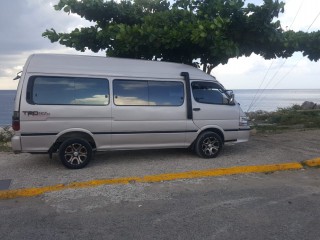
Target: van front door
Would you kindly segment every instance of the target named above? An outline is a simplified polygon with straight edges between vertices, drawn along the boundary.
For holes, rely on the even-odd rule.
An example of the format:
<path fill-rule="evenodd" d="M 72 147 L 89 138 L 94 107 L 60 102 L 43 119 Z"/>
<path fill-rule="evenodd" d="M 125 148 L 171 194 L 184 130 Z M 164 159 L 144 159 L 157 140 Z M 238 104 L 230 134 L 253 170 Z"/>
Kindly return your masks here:
<path fill-rule="evenodd" d="M 193 120 L 195 125 L 200 128 L 208 128 L 213 127 L 228 132 L 232 131 L 237 131 L 239 128 L 239 108 L 237 104 L 230 105 L 227 96 L 221 90 L 221 86 L 217 83 L 206 81 L 192 81 L 191 85 L 192 91 L 192 98 Z M 226 134 L 226 135 L 228 139 L 228 134 Z"/>

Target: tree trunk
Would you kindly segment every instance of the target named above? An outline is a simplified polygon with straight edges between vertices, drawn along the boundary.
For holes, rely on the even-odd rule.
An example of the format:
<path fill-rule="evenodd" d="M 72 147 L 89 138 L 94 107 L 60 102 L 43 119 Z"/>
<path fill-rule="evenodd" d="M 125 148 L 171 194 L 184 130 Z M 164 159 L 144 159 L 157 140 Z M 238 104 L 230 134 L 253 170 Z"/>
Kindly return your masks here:
<path fill-rule="evenodd" d="M 205 64 L 204 62 L 202 71 L 206 72 L 207 66 L 206 62 Z"/>
<path fill-rule="evenodd" d="M 209 64 L 206 68 L 206 72 L 207 74 L 211 74 L 211 72 L 215 66 L 213 64 Z"/>

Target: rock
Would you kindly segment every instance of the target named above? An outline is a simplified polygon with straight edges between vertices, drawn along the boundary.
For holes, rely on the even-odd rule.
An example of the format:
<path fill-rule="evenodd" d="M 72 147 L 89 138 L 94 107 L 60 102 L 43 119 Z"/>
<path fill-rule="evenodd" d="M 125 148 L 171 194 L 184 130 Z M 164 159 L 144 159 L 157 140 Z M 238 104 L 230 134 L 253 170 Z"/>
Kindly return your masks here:
<path fill-rule="evenodd" d="M 305 101 L 301 106 L 302 110 L 306 110 L 315 109 L 315 108 L 317 105 L 317 104 L 313 102 Z"/>

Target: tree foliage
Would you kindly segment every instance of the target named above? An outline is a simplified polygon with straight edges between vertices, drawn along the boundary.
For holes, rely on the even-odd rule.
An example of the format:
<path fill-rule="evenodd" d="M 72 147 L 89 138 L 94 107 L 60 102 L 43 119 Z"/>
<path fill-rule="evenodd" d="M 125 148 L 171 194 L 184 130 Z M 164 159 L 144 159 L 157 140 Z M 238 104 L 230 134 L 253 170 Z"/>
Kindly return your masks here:
<path fill-rule="evenodd" d="M 318 60 L 320 56 L 320 31 L 309 33 L 304 32 L 284 31 L 277 19 L 280 13 L 284 12 L 284 3 L 277 0 L 264 0 L 264 4 L 259 6 L 252 4 L 245 5 L 245 0 L 137 0 L 133 1 L 127 0 L 118 1 L 92 0 L 60 0 L 58 4 L 54 6 L 55 10 L 77 14 L 93 23 L 92 27 L 76 28 L 71 33 L 58 33 L 52 28 L 44 32 L 43 36 L 48 38 L 52 42 L 58 42 L 63 45 L 82 51 L 89 49 L 95 52 L 102 50 L 106 51 L 107 56 L 160 60 L 199 65 L 203 66 L 203 70 L 209 72 L 220 63 L 227 63 L 229 58 L 251 55 L 253 53 L 260 55 L 266 59 L 281 57 L 287 58 L 295 52 L 300 51 L 311 60 Z"/>

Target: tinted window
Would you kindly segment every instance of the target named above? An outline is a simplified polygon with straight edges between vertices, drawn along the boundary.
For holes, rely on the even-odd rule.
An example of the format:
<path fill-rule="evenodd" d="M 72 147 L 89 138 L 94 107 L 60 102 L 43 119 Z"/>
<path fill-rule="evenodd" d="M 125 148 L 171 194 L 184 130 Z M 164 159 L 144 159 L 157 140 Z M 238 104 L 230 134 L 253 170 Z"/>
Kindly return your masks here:
<path fill-rule="evenodd" d="M 149 105 L 153 105 L 172 106 L 179 106 L 183 104 L 184 98 L 184 92 L 183 83 L 179 82 L 167 82 L 153 81 L 149 81 Z"/>
<path fill-rule="evenodd" d="M 59 77 L 38 76 L 32 78 L 30 82 L 30 86 L 28 92 L 28 102 L 33 104 L 48 105 L 107 105 L 109 102 L 109 89 L 108 80 L 104 79 L 92 78 L 81 78 Z"/>
<path fill-rule="evenodd" d="M 214 104 L 222 104 L 227 103 L 227 98 L 218 90 L 222 88 L 217 84 L 209 82 L 193 82 L 192 85 L 192 90 L 193 96 L 196 101 L 201 103 Z"/>
<path fill-rule="evenodd" d="M 153 81 L 147 81 L 125 80 L 114 80 L 114 103 L 117 105 L 129 105 L 152 106 L 179 106 L 183 104 L 184 98 L 184 90 L 183 83 L 179 82 Z"/>
<path fill-rule="evenodd" d="M 146 81 L 133 81 L 121 80 L 117 80 L 115 81 L 114 82 L 114 103 L 117 105 L 148 105 L 148 82 Z"/>

